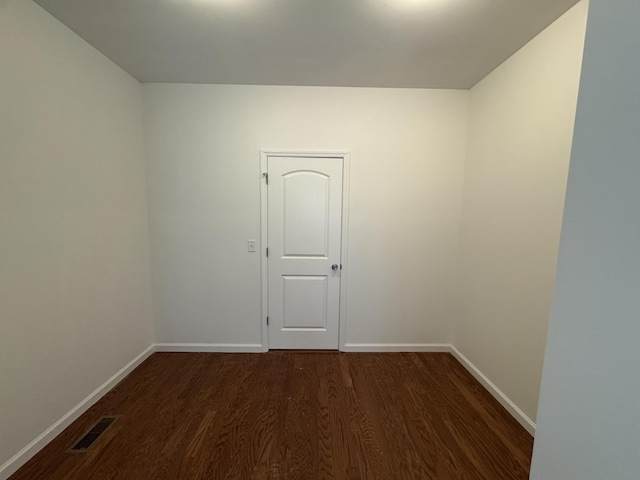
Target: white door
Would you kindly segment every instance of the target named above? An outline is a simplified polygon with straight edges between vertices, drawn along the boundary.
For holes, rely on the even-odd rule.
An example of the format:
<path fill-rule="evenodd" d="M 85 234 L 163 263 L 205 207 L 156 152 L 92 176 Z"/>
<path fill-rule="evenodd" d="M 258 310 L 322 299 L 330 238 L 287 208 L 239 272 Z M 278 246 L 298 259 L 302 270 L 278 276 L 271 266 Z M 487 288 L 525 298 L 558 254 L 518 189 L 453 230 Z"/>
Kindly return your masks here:
<path fill-rule="evenodd" d="M 267 214 L 269 347 L 273 349 L 338 349 L 341 259 L 343 158 L 334 158 L 267 156 Z"/>

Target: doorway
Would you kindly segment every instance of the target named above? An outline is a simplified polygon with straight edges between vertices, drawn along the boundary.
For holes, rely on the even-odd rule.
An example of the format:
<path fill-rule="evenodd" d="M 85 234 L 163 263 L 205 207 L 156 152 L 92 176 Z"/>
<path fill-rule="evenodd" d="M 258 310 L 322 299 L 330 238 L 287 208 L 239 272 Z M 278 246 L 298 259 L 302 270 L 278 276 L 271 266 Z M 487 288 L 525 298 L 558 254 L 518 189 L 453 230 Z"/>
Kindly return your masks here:
<path fill-rule="evenodd" d="M 288 349 L 337 350 L 344 344 L 345 316 L 348 181 L 349 153 L 263 151 L 261 155 L 262 189 L 262 242 L 263 246 L 262 269 L 263 349 Z"/>

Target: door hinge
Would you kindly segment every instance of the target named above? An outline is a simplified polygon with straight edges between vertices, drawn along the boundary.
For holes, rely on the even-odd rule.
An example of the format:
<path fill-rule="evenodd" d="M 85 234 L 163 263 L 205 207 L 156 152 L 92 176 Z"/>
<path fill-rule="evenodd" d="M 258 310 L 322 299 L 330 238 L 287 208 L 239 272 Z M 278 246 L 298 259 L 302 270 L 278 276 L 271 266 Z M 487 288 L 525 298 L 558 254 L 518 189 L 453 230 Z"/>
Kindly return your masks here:
<path fill-rule="evenodd" d="M 269 325 L 269 316 L 266 317 L 266 323 L 268 327 Z"/>
<path fill-rule="evenodd" d="M 268 185 L 268 174 L 269 173 L 266 172 L 262 173 L 262 175 L 265 180 L 267 185 Z"/>
<path fill-rule="evenodd" d="M 270 248 L 266 247 L 266 255 L 267 259 L 269 255 L 269 249 Z"/>

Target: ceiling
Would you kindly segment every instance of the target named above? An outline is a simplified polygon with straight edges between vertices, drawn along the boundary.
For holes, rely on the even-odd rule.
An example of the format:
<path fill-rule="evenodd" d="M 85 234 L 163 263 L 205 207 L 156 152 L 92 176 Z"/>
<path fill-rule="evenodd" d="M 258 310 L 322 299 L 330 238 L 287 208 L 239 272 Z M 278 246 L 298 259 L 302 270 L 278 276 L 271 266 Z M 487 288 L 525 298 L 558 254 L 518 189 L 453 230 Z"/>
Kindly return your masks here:
<path fill-rule="evenodd" d="M 579 0 L 35 0 L 40 5 L 141 82 L 388 87 L 470 88 L 572 6 Z"/>

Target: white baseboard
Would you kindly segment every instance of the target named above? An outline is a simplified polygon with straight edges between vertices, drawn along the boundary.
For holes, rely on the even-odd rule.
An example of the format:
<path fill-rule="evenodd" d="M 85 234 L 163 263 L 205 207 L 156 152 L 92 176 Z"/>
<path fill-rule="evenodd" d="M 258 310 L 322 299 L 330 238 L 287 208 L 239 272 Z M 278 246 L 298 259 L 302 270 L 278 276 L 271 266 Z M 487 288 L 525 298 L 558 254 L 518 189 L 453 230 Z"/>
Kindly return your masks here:
<path fill-rule="evenodd" d="M 232 353 L 263 353 L 263 348 L 261 344 L 224 344 L 202 343 L 157 343 L 155 346 L 157 352 L 209 352 Z"/>
<path fill-rule="evenodd" d="M 0 467 L 0 480 L 5 480 L 14 473 L 45 446 L 57 436 L 74 421 L 84 413 L 125 377 L 138 366 L 155 351 L 155 345 L 151 345 L 95 390 L 67 413 Z"/>
<path fill-rule="evenodd" d="M 450 352 L 450 344 L 407 344 L 395 343 L 373 344 L 346 343 L 340 351 L 349 352 Z"/>
<path fill-rule="evenodd" d="M 450 345 L 450 351 L 454 356 L 492 395 L 531 435 L 535 436 L 536 428 L 536 424 L 490 380 L 467 358 L 454 346 Z"/>

